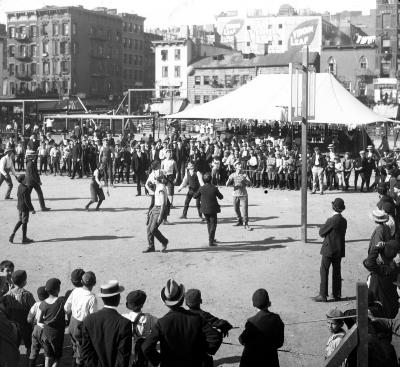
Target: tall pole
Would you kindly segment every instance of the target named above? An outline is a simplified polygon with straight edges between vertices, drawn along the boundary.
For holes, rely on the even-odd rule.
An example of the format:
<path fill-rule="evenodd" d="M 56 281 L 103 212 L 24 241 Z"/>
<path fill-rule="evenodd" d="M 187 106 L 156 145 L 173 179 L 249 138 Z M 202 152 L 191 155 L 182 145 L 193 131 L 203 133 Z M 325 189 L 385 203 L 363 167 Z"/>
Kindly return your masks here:
<path fill-rule="evenodd" d="M 131 100 L 130 96 L 131 98 L 130 94 L 131 92 L 128 88 L 128 115 L 132 114 L 131 113 Z M 122 100 L 121 104 L 123 102 Z"/>
<path fill-rule="evenodd" d="M 170 113 L 172 116 L 173 112 L 173 104 L 174 92 L 171 88 L 170 90 L 170 94 L 171 92 L 170 99 Z"/>
<path fill-rule="evenodd" d="M 302 67 L 303 74 L 302 77 L 302 127 L 301 131 L 302 133 L 302 140 L 301 138 L 302 145 L 301 149 L 302 153 L 302 166 L 301 189 L 301 239 L 305 244 L 307 241 L 307 162 L 308 164 L 307 155 L 307 129 L 308 107 L 308 46 L 304 46 L 303 50 Z"/>

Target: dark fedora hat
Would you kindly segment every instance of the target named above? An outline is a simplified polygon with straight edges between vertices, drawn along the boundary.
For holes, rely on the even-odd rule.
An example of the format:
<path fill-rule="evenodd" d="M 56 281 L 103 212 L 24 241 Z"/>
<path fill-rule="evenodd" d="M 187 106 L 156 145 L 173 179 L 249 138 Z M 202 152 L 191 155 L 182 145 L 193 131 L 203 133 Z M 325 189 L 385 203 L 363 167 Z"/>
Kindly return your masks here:
<path fill-rule="evenodd" d="M 182 284 L 178 285 L 178 284 L 175 280 L 171 279 L 169 279 L 166 284 L 166 285 L 161 291 L 161 298 L 165 305 L 170 306 L 174 306 L 178 304 L 183 300 L 185 292 L 184 285 Z"/>
<path fill-rule="evenodd" d="M 116 280 L 109 280 L 108 282 L 100 286 L 100 293 L 98 293 L 98 296 L 102 298 L 111 297 L 119 294 L 123 292 L 125 288 L 122 286 L 120 286 L 118 281 Z"/>
<path fill-rule="evenodd" d="M 344 211 L 345 210 L 345 206 L 344 201 L 342 198 L 334 198 L 336 199 L 332 202 L 332 206 L 335 211 L 340 212 Z"/>

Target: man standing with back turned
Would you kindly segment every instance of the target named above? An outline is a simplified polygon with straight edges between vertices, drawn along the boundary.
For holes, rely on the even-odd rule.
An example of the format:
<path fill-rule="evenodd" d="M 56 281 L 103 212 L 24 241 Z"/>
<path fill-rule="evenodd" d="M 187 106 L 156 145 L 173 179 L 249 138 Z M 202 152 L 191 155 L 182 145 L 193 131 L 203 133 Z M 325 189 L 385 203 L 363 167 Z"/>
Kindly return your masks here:
<path fill-rule="evenodd" d="M 343 199 L 337 198 L 332 202 L 333 216 L 327 219 L 326 223 L 319 229 L 319 235 L 324 238 L 321 250 L 322 259 L 321 260 L 320 275 L 321 279 L 320 286 L 320 294 L 314 298 L 314 302 L 327 302 L 328 290 L 328 283 L 329 269 L 332 264 L 332 292 L 334 301 L 340 301 L 341 297 L 341 260 L 345 255 L 345 238 L 347 227 L 347 221 L 341 214 L 345 209 L 345 205 Z"/>

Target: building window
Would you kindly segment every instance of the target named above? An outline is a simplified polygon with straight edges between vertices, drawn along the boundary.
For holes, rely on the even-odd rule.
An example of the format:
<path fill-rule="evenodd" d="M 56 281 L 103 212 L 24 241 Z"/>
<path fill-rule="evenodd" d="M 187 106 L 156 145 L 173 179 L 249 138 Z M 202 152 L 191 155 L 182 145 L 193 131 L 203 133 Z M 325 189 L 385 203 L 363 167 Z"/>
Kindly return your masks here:
<path fill-rule="evenodd" d="M 77 32 L 77 24 L 76 23 L 72 23 L 72 33 L 74 36 Z"/>
<path fill-rule="evenodd" d="M 359 96 L 366 96 L 366 84 L 363 82 L 359 82 Z"/>
<path fill-rule="evenodd" d="M 175 49 L 175 60 L 177 61 L 181 59 L 181 50 L 179 49 Z"/>
<path fill-rule="evenodd" d="M 368 65 L 367 58 L 364 56 L 363 55 L 360 59 L 359 63 L 360 67 L 360 69 L 367 69 Z"/>
<path fill-rule="evenodd" d="M 381 64 L 381 77 L 388 77 L 390 76 L 391 62 L 384 59 L 382 59 Z"/>
<path fill-rule="evenodd" d="M 163 68 L 162 66 L 162 76 L 163 78 L 167 78 L 168 76 L 168 66 L 164 66 Z"/>
<path fill-rule="evenodd" d="M 58 41 L 53 40 L 52 45 L 52 51 L 53 55 L 58 55 L 59 53 L 59 45 Z"/>
<path fill-rule="evenodd" d="M 10 92 L 11 94 L 15 94 L 15 84 L 14 82 L 10 82 L 9 84 Z"/>
<path fill-rule="evenodd" d="M 232 88 L 232 76 L 230 75 L 226 75 L 225 78 L 225 87 L 228 88 Z"/>
<path fill-rule="evenodd" d="M 201 83 L 201 77 L 199 76 L 195 76 L 195 85 L 200 85 Z"/>
<path fill-rule="evenodd" d="M 233 78 L 233 84 L 234 86 L 238 86 L 240 83 L 240 75 L 234 75 Z"/>
<path fill-rule="evenodd" d="M 66 94 L 67 94 L 69 89 L 69 84 L 68 80 L 64 80 L 62 81 L 62 85 L 63 93 Z"/>
<path fill-rule="evenodd" d="M 219 85 L 219 80 L 217 75 L 213 75 L 212 78 L 212 86 L 214 87 L 218 87 Z"/>
<path fill-rule="evenodd" d="M 181 70 L 180 66 L 175 66 L 174 69 L 174 77 L 176 78 L 180 78 L 181 74 Z"/>
<path fill-rule="evenodd" d="M 249 75 L 242 75 L 242 84 L 246 84 L 249 79 Z"/>
<path fill-rule="evenodd" d="M 282 40 L 278 40 L 278 45 L 282 45 Z"/>
<path fill-rule="evenodd" d="M 168 50 L 161 50 L 161 57 L 162 61 L 167 61 L 168 59 Z"/>
<path fill-rule="evenodd" d="M 37 45 L 31 45 L 31 55 L 32 57 L 36 57 L 37 55 Z"/>
<path fill-rule="evenodd" d="M 10 57 L 14 57 L 15 55 L 15 47 L 14 45 L 10 45 L 9 48 L 9 55 Z"/>
<path fill-rule="evenodd" d="M 42 45 L 43 55 L 48 56 L 49 48 L 49 43 L 47 42 L 43 42 Z"/>
<path fill-rule="evenodd" d="M 59 35 L 59 24 L 57 23 L 53 23 L 52 26 L 52 32 L 53 36 L 55 36 Z"/>
<path fill-rule="evenodd" d="M 48 35 L 46 24 L 42 24 L 41 29 L 41 35 L 46 36 L 44 35 Z"/>
<path fill-rule="evenodd" d="M 328 60 L 328 72 L 334 74 L 332 75 L 336 75 L 337 71 L 337 65 L 335 59 L 332 57 L 331 56 Z"/>
<path fill-rule="evenodd" d="M 129 27 L 128 30 L 131 34 L 133 30 L 132 23 L 129 23 Z"/>
<path fill-rule="evenodd" d="M 210 97 L 208 95 L 204 95 L 203 98 L 203 102 L 206 103 L 210 101 Z"/>
<path fill-rule="evenodd" d="M 58 63 L 57 61 L 53 61 L 52 64 L 52 74 L 54 75 L 58 74 L 59 70 L 58 72 Z"/>
<path fill-rule="evenodd" d="M 250 46 L 250 42 L 247 42 L 246 45 L 249 46 Z"/>
<path fill-rule="evenodd" d="M 391 47 L 391 43 L 390 39 L 382 39 L 382 48 L 383 48 L 387 49 Z"/>
<path fill-rule="evenodd" d="M 132 64 L 132 55 L 129 55 L 129 59 L 128 63 L 131 64 Z"/>
<path fill-rule="evenodd" d="M 282 24 L 278 24 L 278 28 L 281 29 L 282 29 L 283 25 Z"/>
<path fill-rule="evenodd" d="M 201 96 L 199 95 L 195 95 L 195 98 L 194 103 L 196 104 L 200 104 L 201 100 Z"/>
<path fill-rule="evenodd" d="M 30 65 L 30 69 L 31 75 L 36 75 L 37 71 L 37 64 L 35 63 L 31 63 Z"/>
<path fill-rule="evenodd" d="M 267 26 L 268 29 L 272 29 L 272 24 L 268 24 L 268 28 Z"/>
<path fill-rule="evenodd" d="M 47 74 L 47 76 L 50 72 L 50 63 L 48 62 L 44 62 L 43 65 L 43 74 Z"/>
<path fill-rule="evenodd" d="M 210 77 L 208 76 L 203 76 L 203 84 L 205 85 L 209 85 L 210 83 Z"/>
<path fill-rule="evenodd" d="M 64 73 L 69 73 L 69 62 L 67 61 L 61 61 L 61 72 Z"/>
<path fill-rule="evenodd" d="M 78 43 L 77 42 L 73 42 L 72 47 L 73 56 L 74 55 L 78 55 L 79 49 Z"/>
<path fill-rule="evenodd" d="M 60 54 L 62 54 L 63 55 L 68 53 L 67 48 L 68 50 L 67 46 L 67 42 L 60 42 Z"/>
<path fill-rule="evenodd" d="M 9 75 L 11 76 L 15 74 L 15 68 L 14 64 L 9 64 Z"/>
<path fill-rule="evenodd" d="M 251 26 L 249 24 L 247 27 L 247 30 L 250 30 L 251 28 Z"/>
<path fill-rule="evenodd" d="M 125 22 L 123 22 L 123 32 L 127 32 L 127 23 Z"/>
<path fill-rule="evenodd" d="M 63 23 L 62 26 L 62 35 L 67 36 L 69 35 L 69 23 Z"/>
<path fill-rule="evenodd" d="M 16 32 L 16 31 L 15 27 L 9 27 L 9 38 L 15 38 Z"/>
<path fill-rule="evenodd" d="M 389 13 L 383 13 L 382 16 L 382 27 L 383 29 L 390 28 L 391 24 L 391 14 Z"/>
<path fill-rule="evenodd" d="M 37 30 L 38 30 L 36 25 L 31 25 L 30 28 L 30 36 L 35 38 L 38 36 L 37 32 L 38 34 Z"/>
<path fill-rule="evenodd" d="M 134 48 L 136 51 L 139 47 L 138 46 L 138 40 L 135 39 L 134 42 Z"/>

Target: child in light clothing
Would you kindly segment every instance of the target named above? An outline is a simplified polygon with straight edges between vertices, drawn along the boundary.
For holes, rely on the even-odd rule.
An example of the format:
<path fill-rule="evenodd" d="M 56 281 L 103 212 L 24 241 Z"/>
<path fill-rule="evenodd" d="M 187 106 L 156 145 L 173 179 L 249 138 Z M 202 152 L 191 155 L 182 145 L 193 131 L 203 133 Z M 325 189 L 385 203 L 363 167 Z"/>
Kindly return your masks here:
<path fill-rule="evenodd" d="M 337 319 L 344 316 L 340 310 L 336 309 L 330 309 L 326 315 L 327 319 L 328 328 L 331 334 L 327 342 L 325 352 L 325 356 L 324 354 L 325 359 L 329 358 L 334 351 L 339 345 L 342 340 L 345 336 L 346 332 L 343 328 L 344 323 L 343 319 Z M 347 362 L 343 362 L 339 367 L 344 367 Z"/>
<path fill-rule="evenodd" d="M 38 325 L 39 321 L 38 317 L 39 315 L 39 307 L 42 301 L 43 301 L 49 296 L 44 286 L 38 287 L 37 293 L 39 301 L 36 302 L 31 308 L 28 314 L 27 321 L 34 326 L 32 334 L 31 351 L 29 358 L 29 367 L 34 367 L 36 364 L 36 360 L 39 354 L 41 348 L 43 348 L 43 327 Z"/>
<path fill-rule="evenodd" d="M 149 364 L 142 351 L 141 346 L 152 330 L 157 321 L 157 318 L 148 313 L 143 313 L 142 310 L 147 297 L 146 293 L 141 290 L 136 290 L 129 293 L 126 300 L 126 307 L 131 311 L 122 315 L 131 321 L 133 334 L 132 353 L 129 366 L 142 367 L 147 367 Z"/>

